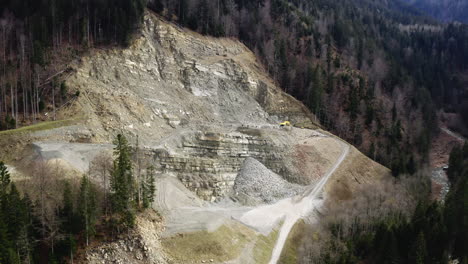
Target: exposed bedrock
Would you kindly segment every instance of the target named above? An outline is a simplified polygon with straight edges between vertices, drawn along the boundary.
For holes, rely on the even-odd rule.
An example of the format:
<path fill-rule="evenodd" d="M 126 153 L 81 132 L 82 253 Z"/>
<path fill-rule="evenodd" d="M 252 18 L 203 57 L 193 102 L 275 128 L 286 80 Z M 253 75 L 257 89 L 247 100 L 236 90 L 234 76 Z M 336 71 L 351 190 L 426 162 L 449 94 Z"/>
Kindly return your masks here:
<path fill-rule="evenodd" d="M 235 132 L 227 133 L 203 132 L 202 131 L 187 134 L 181 137 L 180 148 L 174 149 L 170 151 L 163 149 L 158 149 L 154 151 L 154 162 L 163 173 L 171 173 L 176 175 L 188 189 L 194 191 L 197 195 L 206 200 L 214 201 L 226 195 L 231 191 L 239 171 L 245 159 L 249 157 L 254 158 L 263 164 L 269 169 L 287 178 L 292 173 L 287 167 L 283 161 L 284 146 L 276 145 L 269 139 L 260 135 L 256 136 Z"/>

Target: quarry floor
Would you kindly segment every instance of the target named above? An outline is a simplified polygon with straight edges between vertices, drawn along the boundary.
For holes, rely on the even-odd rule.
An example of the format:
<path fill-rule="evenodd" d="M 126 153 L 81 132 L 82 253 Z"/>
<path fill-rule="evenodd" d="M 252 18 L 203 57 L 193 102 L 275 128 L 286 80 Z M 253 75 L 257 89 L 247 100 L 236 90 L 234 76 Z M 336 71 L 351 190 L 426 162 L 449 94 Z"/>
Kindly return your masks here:
<path fill-rule="evenodd" d="M 302 194 L 280 200 L 275 203 L 253 207 L 243 206 L 232 201 L 227 198 L 217 203 L 209 203 L 201 200 L 188 190 L 174 177 L 170 175 L 159 175 L 157 184 L 158 190 L 155 206 L 166 218 L 166 229 L 162 236 L 169 237 L 183 233 L 187 233 L 205 230 L 212 232 L 231 221 L 235 221 L 255 230 L 265 236 L 269 235 L 275 228 L 279 228 L 279 234 L 274 246 L 269 263 L 277 263 L 289 233 L 294 225 L 299 219 L 310 216 L 321 204 L 323 200 L 321 196 L 323 188 L 335 171 L 345 159 L 349 152 L 349 145 L 339 141 L 341 148 L 341 153 L 325 174 L 321 176 L 319 181 L 308 186 Z M 307 144 L 312 144 L 316 142 L 303 141 Z"/>
<path fill-rule="evenodd" d="M 171 239 L 186 234 L 194 234 L 198 232 L 216 233 L 226 227 L 233 228 L 235 234 L 245 232 L 252 236 L 257 236 L 270 242 L 264 245 L 266 252 L 261 262 L 270 263 L 277 263 L 285 243 L 291 230 L 299 219 L 307 217 L 313 220 L 314 210 L 319 208 L 323 200 L 322 190 L 338 167 L 346 158 L 350 150 L 350 146 L 340 140 L 321 131 L 296 128 L 292 128 L 293 132 L 302 135 L 297 143 L 305 148 L 322 144 L 321 148 L 330 148 L 334 150 L 328 154 L 328 161 L 320 171 L 317 179 L 307 186 L 301 194 L 283 199 L 273 203 L 254 206 L 245 206 L 227 197 L 217 202 L 210 202 L 202 200 L 194 193 L 186 188 L 176 175 L 170 173 L 158 174 L 156 178 L 157 189 L 154 207 L 164 218 L 164 227 L 161 236 L 162 241 Z M 79 172 L 86 172 L 89 167 L 89 162 L 103 150 L 112 151 L 113 144 L 74 143 L 51 141 L 39 141 L 31 143 L 37 158 L 60 163 L 62 166 L 72 168 Z M 246 242 L 240 246 L 240 255 L 228 261 L 219 259 L 213 261 L 220 263 L 260 263 L 253 255 L 259 239 Z M 271 131 L 271 126 L 265 129 Z M 180 134 L 175 132 L 173 137 Z M 16 178 L 20 172 L 16 171 Z"/>

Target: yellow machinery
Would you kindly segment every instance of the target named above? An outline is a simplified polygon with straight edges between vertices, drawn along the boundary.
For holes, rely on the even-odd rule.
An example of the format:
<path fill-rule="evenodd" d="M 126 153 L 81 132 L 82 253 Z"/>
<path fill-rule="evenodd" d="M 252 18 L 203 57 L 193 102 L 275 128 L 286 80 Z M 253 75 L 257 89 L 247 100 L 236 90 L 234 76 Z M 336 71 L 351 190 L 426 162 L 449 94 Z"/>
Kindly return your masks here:
<path fill-rule="evenodd" d="M 289 121 L 285 121 L 279 124 L 281 127 L 286 126 L 291 126 L 291 123 Z"/>

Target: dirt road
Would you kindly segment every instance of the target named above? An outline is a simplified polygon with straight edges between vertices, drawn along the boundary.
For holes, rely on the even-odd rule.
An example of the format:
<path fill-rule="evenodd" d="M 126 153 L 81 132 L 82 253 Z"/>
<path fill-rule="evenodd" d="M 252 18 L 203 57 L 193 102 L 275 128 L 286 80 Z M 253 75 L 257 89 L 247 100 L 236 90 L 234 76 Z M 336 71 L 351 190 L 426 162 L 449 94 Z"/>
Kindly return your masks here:
<path fill-rule="evenodd" d="M 467 140 L 461 136 L 446 128 L 443 127 L 440 129 L 449 135 L 455 138 L 456 139 L 461 141 L 464 142 Z"/>
<path fill-rule="evenodd" d="M 269 264 L 276 264 L 280 256 L 285 243 L 287 239 L 289 233 L 296 222 L 301 218 L 308 215 L 315 207 L 321 203 L 318 198 L 323 188 L 328 181 L 331 176 L 340 165 L 346 157 L 349 152 L 349 146 L 343 143 L 342 142 L 343 150 L 339 158 L 335 164 L 310 191 L 306 192 L 304 197 L 298 202 L 294 204 L 294 198 L 291 199 L 292 204 L 289 204 L 296 210 L 292 210 L 293 214 L 286 215 L 285 220 L 281 229 L 279 237 L 273 250 L 271 259 Z"/>
<path fill-rule="evenodd" d="M 318 199 L 323 188 L 331 176 L 340 165 L 346 157 L 349 151 L 349 147 L 346 143 L 341 143 L 342 147 L 342 152 L 338 159 L 325 175 L 321 178 L 319 182 L 311 186 L 305 191 L 303 195 L 284 199 L 274 204 L 261 206 L 253 209 L 245 213 L 239 220 L 243 223 L 265 234 L 269 232 L 274 226 L 283 221 L 279 236 L 272 253 L 270 264 L 274 264 L 277 263 L 289 233 L 294 225 L 299 219 L 308 215 L 321 204 L 321 199 Z"/>

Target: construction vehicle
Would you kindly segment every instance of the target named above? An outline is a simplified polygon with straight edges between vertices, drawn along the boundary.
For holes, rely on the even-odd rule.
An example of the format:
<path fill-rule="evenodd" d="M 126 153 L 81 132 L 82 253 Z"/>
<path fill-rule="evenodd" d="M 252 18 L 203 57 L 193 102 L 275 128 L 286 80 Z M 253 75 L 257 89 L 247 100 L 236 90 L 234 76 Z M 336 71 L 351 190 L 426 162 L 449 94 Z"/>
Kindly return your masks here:
<path fill-rule="evenodd" d="M 290 127 L 291 125 L 292 124 L 288 121 L 285 121 L 279 124 L 281 127 L 287 126 Z"/>

